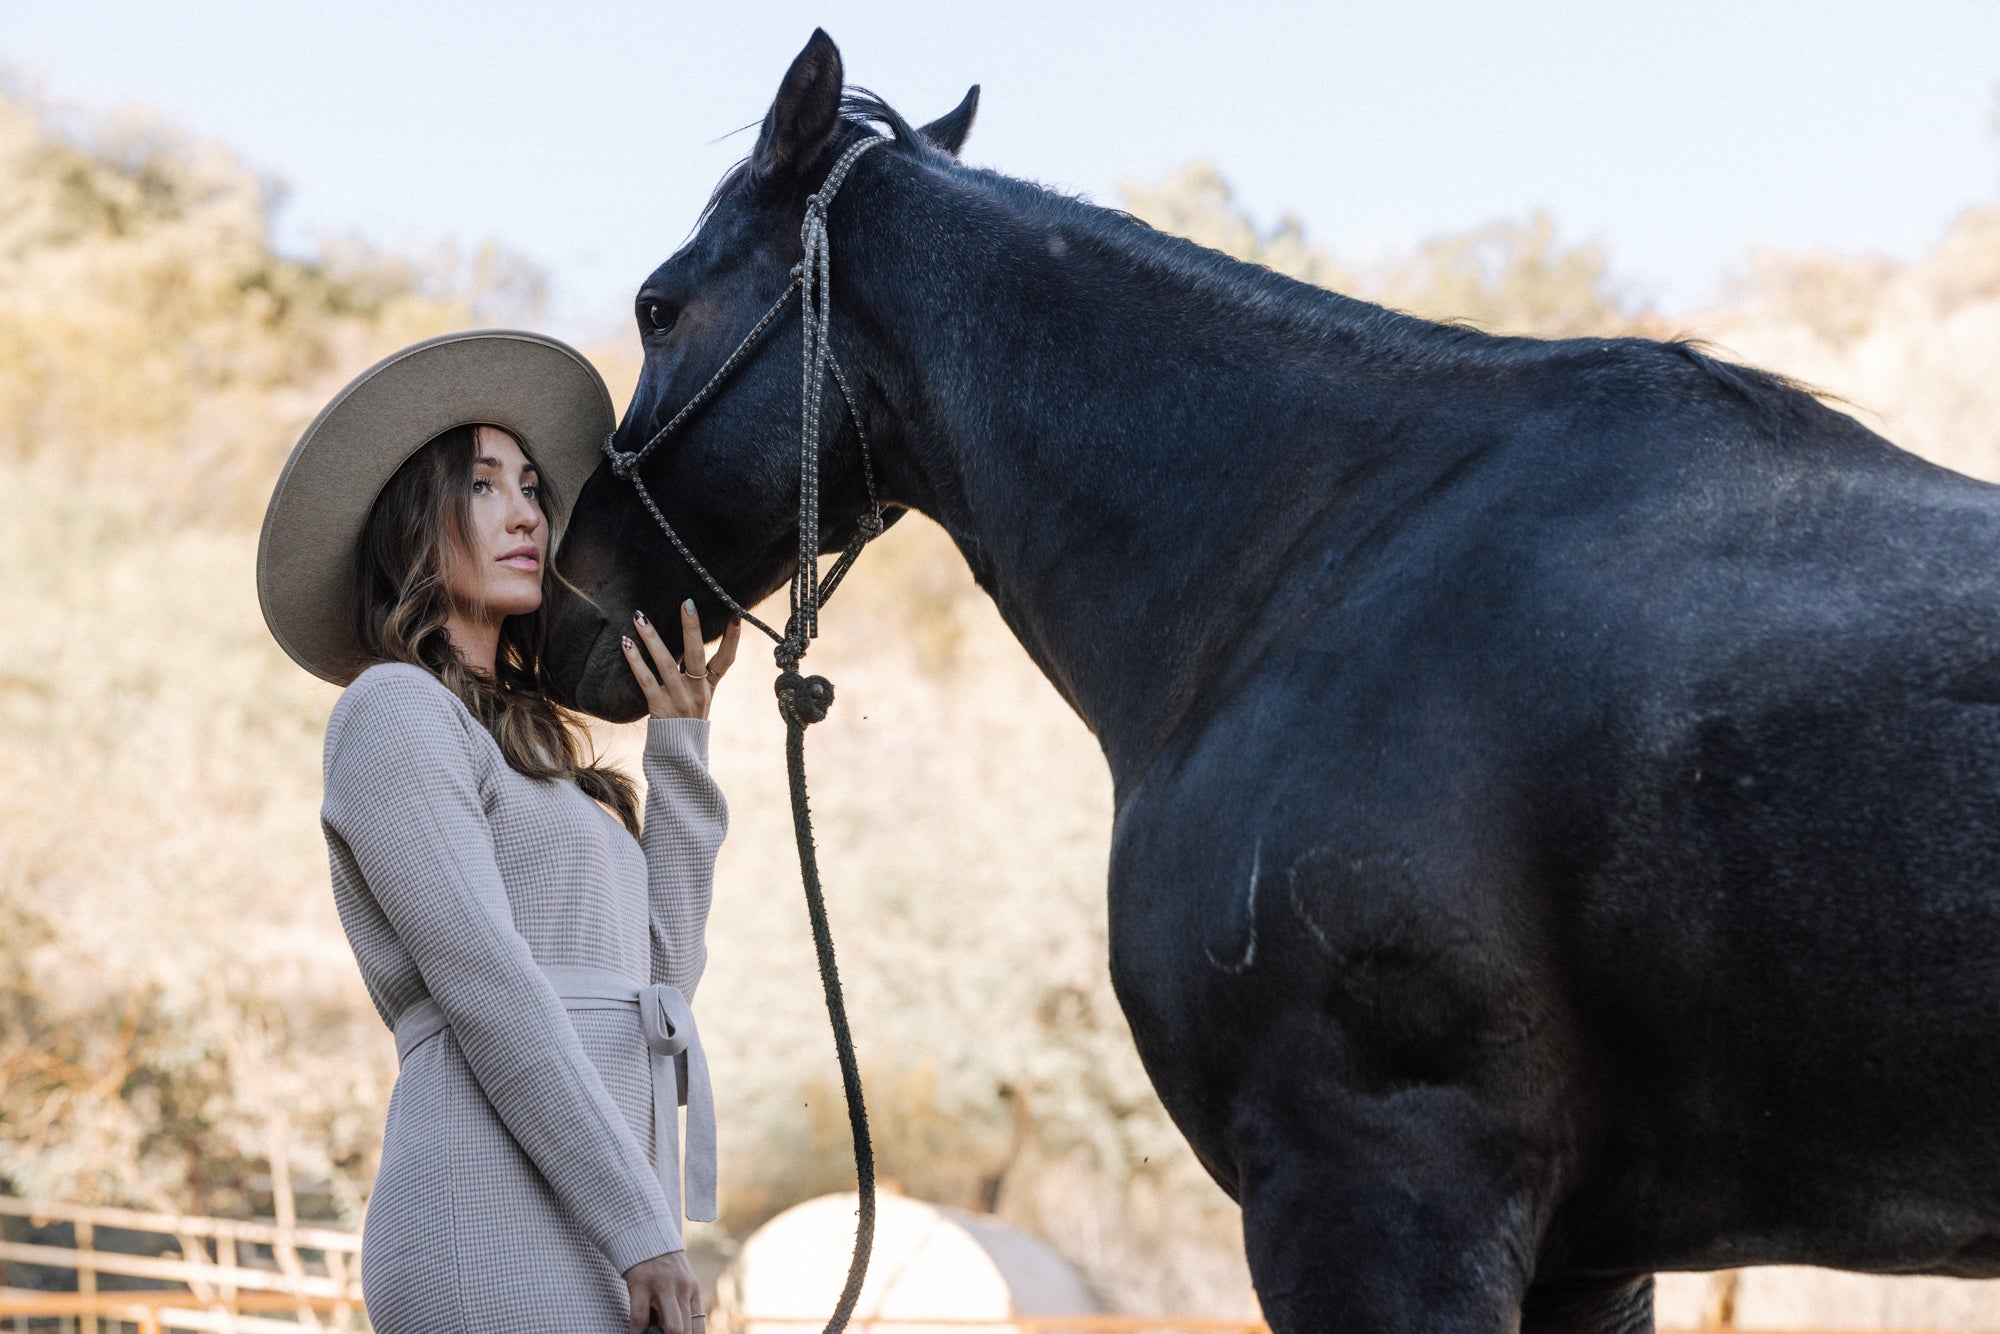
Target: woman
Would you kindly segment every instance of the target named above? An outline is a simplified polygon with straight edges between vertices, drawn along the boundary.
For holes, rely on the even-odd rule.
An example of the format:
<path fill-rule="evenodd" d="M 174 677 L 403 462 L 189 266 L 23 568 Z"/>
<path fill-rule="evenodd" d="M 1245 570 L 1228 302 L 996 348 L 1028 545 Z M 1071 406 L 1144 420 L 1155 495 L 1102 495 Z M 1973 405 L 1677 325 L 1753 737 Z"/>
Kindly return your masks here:
<path fill-rule="evenodd" d="M 691 606 L 682 609 L 680 661 L 641 615 L 621 648 L 649 704 L 644 825 L 630 779 L 588 761 L 571 721 L 544 695 L 538 655 L 558 501 L 587 478 L 614 418 L 601 379 L 572 349 L 533 334 L 481 332 L 419 343 L 362 374 L 320 414 L 294 450 L 268 509 L 259 552 L 259 595 L 272 633 L 300 665 L 346 687 L 327 726 L 323 818 L 339 912 L 374 1003 L 396 1035 L 400 1064 L 364 1234 L 362 1285 L 378 1334 L 550 1329 L 700 1334 L 699 1290 L 682 1247 L 677 1102 L 688 1102 L 687 1216 L 714 1218 L 713 1123 L 704 1062 L 686 1001 L 703 969 L 712 870 L 727 811 L 705 765 L 709 700 L 736 653 L 736 625 L 708 660 Z"/>

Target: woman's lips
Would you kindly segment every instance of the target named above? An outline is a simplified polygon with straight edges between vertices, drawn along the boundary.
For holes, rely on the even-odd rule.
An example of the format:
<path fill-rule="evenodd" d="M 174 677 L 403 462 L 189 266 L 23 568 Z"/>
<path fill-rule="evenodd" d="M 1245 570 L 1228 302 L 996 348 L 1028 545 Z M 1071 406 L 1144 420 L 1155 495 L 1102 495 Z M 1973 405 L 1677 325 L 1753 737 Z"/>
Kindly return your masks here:
<path fill-rule="evenodd" d="M 538 553 L 532 548 L 519 548 L 498 558 L 498 563 L 527 572 L 535 572 L 539 570 L 540 564 Z"/>

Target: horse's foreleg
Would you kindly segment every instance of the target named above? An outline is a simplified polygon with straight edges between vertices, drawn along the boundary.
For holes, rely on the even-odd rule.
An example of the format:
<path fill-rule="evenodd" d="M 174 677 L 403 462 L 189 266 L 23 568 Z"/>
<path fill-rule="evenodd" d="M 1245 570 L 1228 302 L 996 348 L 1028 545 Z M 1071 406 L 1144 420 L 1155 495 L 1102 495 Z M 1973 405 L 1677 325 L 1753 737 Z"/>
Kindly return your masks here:
<path fill-rule="evenodd" d="M 1531 1210 L 1515 1176 L 1518 1161 L 1487 1136 L 1448 1089 L 1416 1089 L 1370 1106 L 1308 1117 L 1293 1098 L 1251 1109 L 1239 1117 L 1235 1145 L 1248 1260 L 1264 1314 L 1277 1334 L 1416 1334 L 1515 1334 L 1533 1262 Z"/>

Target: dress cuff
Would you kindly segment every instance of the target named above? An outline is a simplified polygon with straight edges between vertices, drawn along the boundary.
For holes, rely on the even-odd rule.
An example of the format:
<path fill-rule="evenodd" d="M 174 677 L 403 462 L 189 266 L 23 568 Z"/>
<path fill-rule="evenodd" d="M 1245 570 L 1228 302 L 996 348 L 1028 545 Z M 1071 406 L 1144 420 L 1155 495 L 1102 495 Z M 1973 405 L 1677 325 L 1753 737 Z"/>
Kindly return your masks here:
<path fill-rule="evenodd" d="M 672 1220 L 664 1216 L 655 1216 L 617 1231 L 605 1244 L 605 1254 L 615 1270 L 621 1274 L 643 1261 L 684 1249 L 684 1242 Z"/>
<path fill-rule="evenodd" d="M 650 758 L 692 757 L 706 766 L 710 725 L 708 719 L 683 717 L 658 718 L 649 719 L 644 754 Z"/>

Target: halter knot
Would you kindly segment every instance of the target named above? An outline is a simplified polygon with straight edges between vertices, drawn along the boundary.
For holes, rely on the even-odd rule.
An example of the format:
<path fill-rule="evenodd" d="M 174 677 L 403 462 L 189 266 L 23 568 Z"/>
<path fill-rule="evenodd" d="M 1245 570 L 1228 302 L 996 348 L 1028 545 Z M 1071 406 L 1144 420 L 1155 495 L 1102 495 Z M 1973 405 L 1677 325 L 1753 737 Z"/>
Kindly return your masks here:
<path fill-rule="evenodd" d="M 629 480 L 643 456 L 643 451 L 621 452 L 615 448 L 615 432 L 607 434 L 602 446 L 602 451 L 606 456 L 613 475 L 620 480 Z"/>
<path fill-rule="evenodd" d="M 802 677 L 797 671 L 788 669 L 780 675 L 775 685 L 781 713 L 788 721 L 795 721 L 801 726 L 807 726 L 825 719 L 835 696 L 831 682 L 821 676 Z"/>

